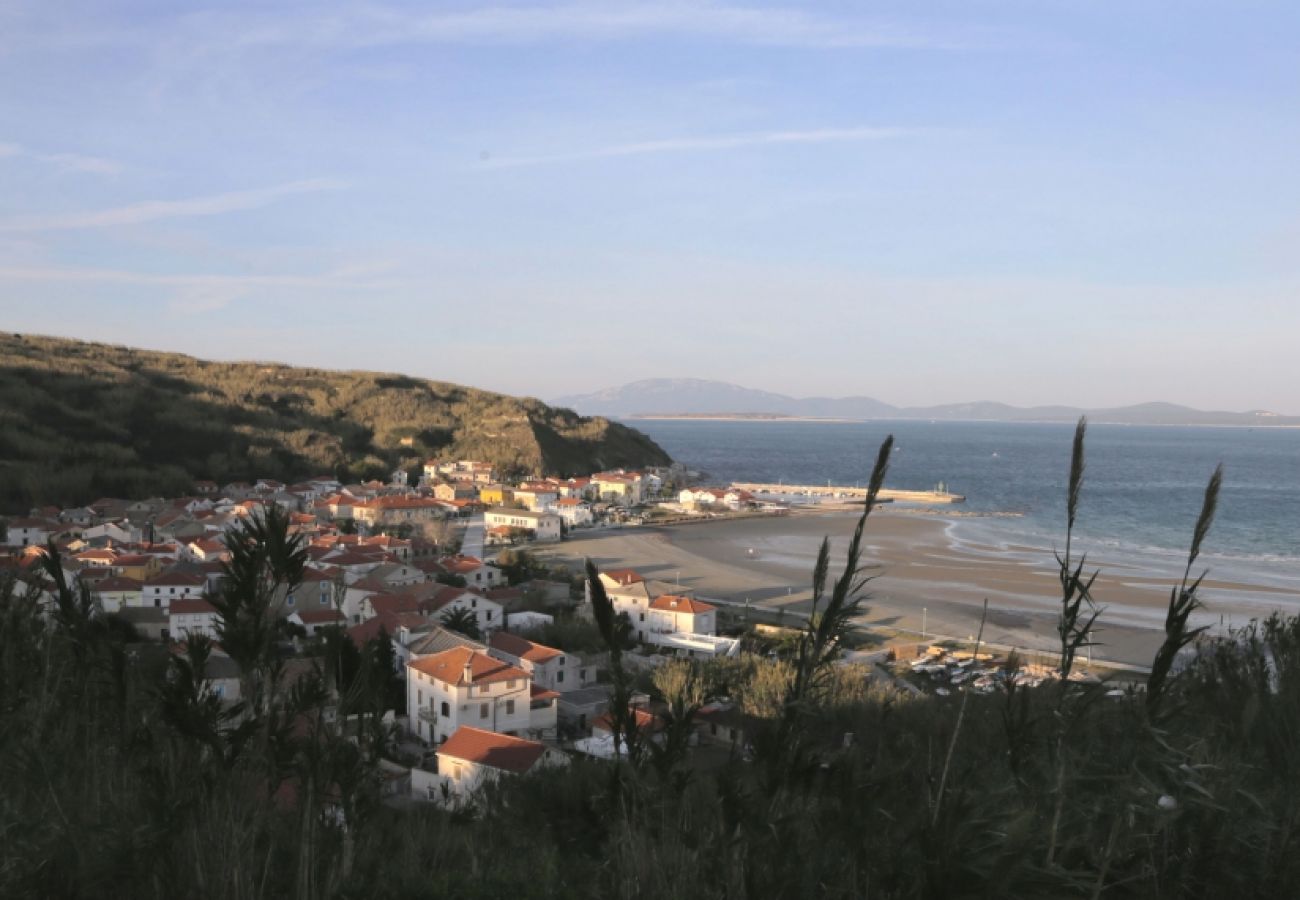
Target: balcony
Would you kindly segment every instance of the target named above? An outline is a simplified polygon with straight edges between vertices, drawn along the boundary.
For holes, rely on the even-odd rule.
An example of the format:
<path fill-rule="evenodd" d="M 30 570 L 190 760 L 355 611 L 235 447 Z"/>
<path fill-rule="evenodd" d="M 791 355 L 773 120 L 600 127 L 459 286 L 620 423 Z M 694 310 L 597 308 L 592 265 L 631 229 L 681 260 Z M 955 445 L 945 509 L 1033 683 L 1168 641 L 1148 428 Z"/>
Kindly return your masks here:
<path fill-rule="evenodd" d="M 438 716 L 435 708 L 427 707 L 420 707 L 417 714 L 419 719 L 423 721 L 433 723 L 437 721 Z"/>

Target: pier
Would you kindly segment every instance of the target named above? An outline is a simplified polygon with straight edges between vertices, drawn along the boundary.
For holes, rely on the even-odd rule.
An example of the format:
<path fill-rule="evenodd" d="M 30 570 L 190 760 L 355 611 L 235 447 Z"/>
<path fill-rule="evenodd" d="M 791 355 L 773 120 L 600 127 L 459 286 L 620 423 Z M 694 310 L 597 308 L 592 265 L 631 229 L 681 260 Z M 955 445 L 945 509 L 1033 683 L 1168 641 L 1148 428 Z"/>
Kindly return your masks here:
<path fill-rule="evenodd" d="M 754 494 L 817 496 L 864 500 L 868 491 L 866 487 L 826 485 L 797 485 L 777 483 L 738 483 L 731 484 L 732 489 L 747 491 Z M 952 504 L 965 502 L 965 496 L 940 490 L 923 491 L 882 489 L 877 496 L 879 501 L 938 504 Z"/>

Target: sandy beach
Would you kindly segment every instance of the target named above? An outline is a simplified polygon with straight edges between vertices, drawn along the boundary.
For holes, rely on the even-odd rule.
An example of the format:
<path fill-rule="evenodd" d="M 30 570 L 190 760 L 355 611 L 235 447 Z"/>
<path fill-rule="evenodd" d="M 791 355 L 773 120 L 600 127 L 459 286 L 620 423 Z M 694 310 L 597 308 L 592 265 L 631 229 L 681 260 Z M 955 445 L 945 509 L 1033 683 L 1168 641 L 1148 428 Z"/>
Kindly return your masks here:
<path fill-rule="evenodd" d="M 865 562 L 875 576 L 864 609 L 863 624 L 881 626 L 964 639 L 977 633 L 983 599 L 990 600 L 984 639 L 994 644 L 1044 650 L 1054 647 L 1060 588 L 1051 548 L 989 546 L 962 540 L 953 520 L 884 510 L 873 512 L 867 528 Z M 540 551 L 546 556 L 578 564 L 588 556 L 602 569 L 632 567 L 670 591 L 675 585 L 698 596 L 771 608 L 806 609 L 816 552 L 823 536 L 832 540 L 832 576 L 837 572 L 857 517 L 850 512 L 807 512 L 781 517 L 580 532 L 560 546 Z M 1101 573 L 1093 592 L 1104 610 L 1099 620 L 1093 659 L 1147 665 L 1161 640 L 1164 615 L 1174 572 L 1142 570 L 1090 556 Z M 1300 611 L 1300 592 L 1263 584 L 1208 580 L 1200 592 L 1207 608 L 1197 624 L 1237 625 L 1279 609 L 1292 615 Z"/>

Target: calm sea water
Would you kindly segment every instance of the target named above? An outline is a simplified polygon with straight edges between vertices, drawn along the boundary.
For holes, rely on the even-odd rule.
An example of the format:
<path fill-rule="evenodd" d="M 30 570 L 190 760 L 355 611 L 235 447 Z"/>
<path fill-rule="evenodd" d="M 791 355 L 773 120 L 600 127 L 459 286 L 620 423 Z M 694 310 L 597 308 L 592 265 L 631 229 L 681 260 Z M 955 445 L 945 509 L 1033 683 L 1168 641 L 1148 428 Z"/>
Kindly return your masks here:
<path fill-rule="evenodd" d="M 967 539 L 1048 547 L 1063 543 L 1066 489 L 1073 425 L 1060 424 L 888 421 L 854 423 L 642 420 L 630 423 L 651 436 L 680 463 L 704 471 L 715 482 L 746 481 L 852 485 L 865 482 L 881 441 L 891 433 L 897 442 L 886 486 L 903 489 L 931 489 L 940 481 L 968 498 L 964 509 L 973 512 L 1015 512 L 1016 518 L 959 519 L 953 533 Z M 1186 551 L 1208 479 L 1217 463 L 1224 463 L 1225 475 L 1218 516 L 1206 546 L 1206 561 L 1225 577 L 1248 567 L 1255 579 L 1300 589 L 1300 429 L 1192 428 L 1097 425 L 1089 427 L 1086 451 L 1087 467 L 1078 530 L 1085 547 L 1109 557 L 1132 556 L 1137 561 L 1165 560 L 1172 566 Z"/>

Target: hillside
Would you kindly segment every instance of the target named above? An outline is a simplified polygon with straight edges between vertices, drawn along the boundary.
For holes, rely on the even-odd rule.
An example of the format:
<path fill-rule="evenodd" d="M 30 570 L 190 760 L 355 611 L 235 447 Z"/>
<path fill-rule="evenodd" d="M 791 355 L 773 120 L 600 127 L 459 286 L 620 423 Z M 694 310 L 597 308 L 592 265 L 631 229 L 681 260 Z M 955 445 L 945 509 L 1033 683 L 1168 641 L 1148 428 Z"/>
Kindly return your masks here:
<path fill-rule="evenodd" d="M 0 511 L 24 510 L 32 505 L 85 503 L 104 495 L 132 497 L 187 492 L 196 478 L 224 481 L 262 476 L 291 480 L 314 474 L 336 472 L 343 478 L 385 477 L 396 465 L 414 465 L 431 455 L 488 460 L 510 471 L 568 475 L 612 467 L 668 464 L 669 456 L 647 436 L 623 425 L 550 407 L 536 399 L 512 397 L 453 384 L 380 373 L 299 368 L 280 364 L 209 362 L 183 355 L 49 337 L 6 334 L 0 337 Z"/>

